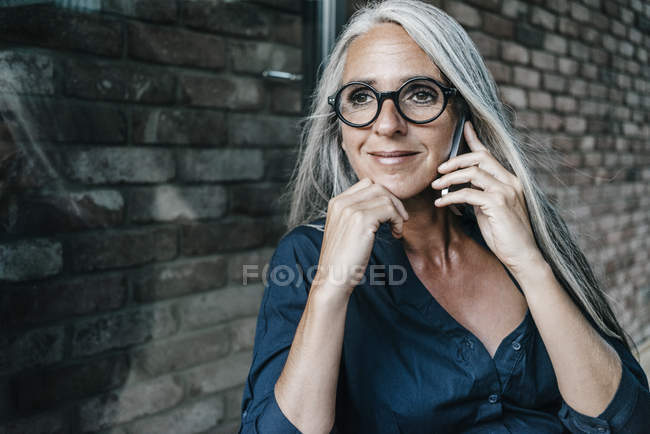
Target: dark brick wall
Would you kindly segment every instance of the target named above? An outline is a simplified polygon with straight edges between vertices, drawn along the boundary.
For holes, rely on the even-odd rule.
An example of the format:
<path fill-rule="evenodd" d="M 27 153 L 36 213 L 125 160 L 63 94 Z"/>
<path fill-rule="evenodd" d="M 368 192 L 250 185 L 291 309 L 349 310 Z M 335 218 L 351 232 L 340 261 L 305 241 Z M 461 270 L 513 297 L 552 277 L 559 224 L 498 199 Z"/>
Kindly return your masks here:
<path fill-rule="evenodd" d="M 276 0 L 239 2 L 172 0 L 101 1 L 101 10 L 73 10 L 52 5 L 0 8 L 0 269 L 0 433 L 116 432 L 131 433 L 234 433 L 238 430 L 243 386 L 251 360 L 255 323 L 263 288 L 259 279 L 242 284 L 242 265 L 267 263 L 282 229 L 281 207 L 272 203 L 287 180 L 293 159 L 301 97 L 300 85 L 264 80 L 261 73 L 268 68 L 300 73 L 302 66 L 302 31 L 300 2 Z"/>
<path fill-rule="evenodd" d="M 236 433 L 243 387 L 250 364 L 256 317 L 263 289 L 259 279 L 242 284 L 242 265 L 267 263 L 275 247 L 286 205 L 274 203 L 287 180 L 297 144 L 296 122 L 300 114 L 301 86 L 262 80 L 265 68 L 301 72 L 300 1 L 138 0 L 103 0 L 99 11 L 63 9 L 51 6 L 0 8 L 0 424 L 0 433 L 118 432 L 129 433 Z M 466 27 L 484 55 L 506 101 L 513 109 L 517 125 L 538 138 L 540 146 L 556 150 L 562 159 L 556 179 L 539 167 L 536 171 L 574 229 L 598 273 L 604 277 L 622 322 L 639 343 L 650 336 L 650 206 L 650 67 L 650 5 L 639 0 L 529 1 L 505 0 L 447 1 L 436 2 Z"/>

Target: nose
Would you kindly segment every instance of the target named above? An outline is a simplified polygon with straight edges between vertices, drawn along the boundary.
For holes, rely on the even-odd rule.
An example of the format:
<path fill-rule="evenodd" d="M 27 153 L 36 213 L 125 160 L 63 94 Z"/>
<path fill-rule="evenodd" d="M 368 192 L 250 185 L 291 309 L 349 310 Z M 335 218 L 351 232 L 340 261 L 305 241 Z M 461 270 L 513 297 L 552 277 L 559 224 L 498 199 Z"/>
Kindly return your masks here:
<path fill-rule="evenodd" d="M 380 108 L 380 112 L 377 118 L 373 124 L 373 129 L 378 135 L 391 136 L 397 133 L 406 134 L 407 124 L 406 120 L 402 117 L 398 111 L 394 101 L 390 99 L 386 99 Z"/>

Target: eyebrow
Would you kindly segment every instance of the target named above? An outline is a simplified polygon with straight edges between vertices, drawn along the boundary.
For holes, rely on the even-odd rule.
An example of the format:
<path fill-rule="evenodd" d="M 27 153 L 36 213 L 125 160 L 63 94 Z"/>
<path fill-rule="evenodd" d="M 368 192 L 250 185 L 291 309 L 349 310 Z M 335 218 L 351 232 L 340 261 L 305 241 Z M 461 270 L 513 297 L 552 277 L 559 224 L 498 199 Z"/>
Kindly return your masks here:
<path fill-rule="evenodd" d="M 419 77 L 425 77 L 433 79 L 444 84 L 444 80 L 439 79 L 439 78 L 424 74 L 420 75 L 414 75 L 404 76 L 400 78 L 400 85 L 412 78 Z M 352 82 L 361 82 L 369 84 L 369 85 L 373 86 L 378 82 L 374 79 L 368 78 L 358 78 L 347 81 L 345 84 Z"/>

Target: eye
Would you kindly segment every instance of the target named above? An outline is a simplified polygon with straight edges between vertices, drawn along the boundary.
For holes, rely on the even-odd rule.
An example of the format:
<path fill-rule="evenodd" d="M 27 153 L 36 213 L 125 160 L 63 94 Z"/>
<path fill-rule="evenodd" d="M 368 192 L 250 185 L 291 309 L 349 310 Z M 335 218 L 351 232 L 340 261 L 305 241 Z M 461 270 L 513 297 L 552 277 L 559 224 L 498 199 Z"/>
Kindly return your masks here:
<path fill-rule="evenodd" d="M 370 91 L 366 89 L 357 89 L 349 94 L 347 100 L 353 104 L 358 105 L 362 105 L 370 103 L 374 99 L 374 95 Z"/>
<path fill-rule="evenodd" d="M 421 104 L 428 104 L 435 103 L 438 99 L 439 93 L 436 89 L 431 86 L 419 84 L 412 85 L 414 86 L 409 86 L 403 95 L 403 99 L 414 103 Z"/>

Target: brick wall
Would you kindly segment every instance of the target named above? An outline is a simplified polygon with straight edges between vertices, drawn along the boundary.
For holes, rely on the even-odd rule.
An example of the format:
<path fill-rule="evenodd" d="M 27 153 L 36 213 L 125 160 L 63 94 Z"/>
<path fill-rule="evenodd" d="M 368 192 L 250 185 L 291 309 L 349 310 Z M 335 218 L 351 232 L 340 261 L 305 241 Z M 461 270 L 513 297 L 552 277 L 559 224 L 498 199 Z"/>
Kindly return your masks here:
<path fill-rule="evenodd" d="M 300 112 L 300 86 L 262 80 L 265 68 L 300 72 L 301 44 L 300 1 L 283 0 L 221 2 L 217 0 L 106 0 L 88 3 L 101 10 L 72 10 L 48 5 L 0 9 L 0 252 L 0 432 L 232 433 L 238 430 L 242 387 L 250 365 L 255 322 L 263 289 L 259 280 L 242 285 L 243 264 L 266 264 L 276 245 L 286 205 L 272 203 L 284 186 L 293 163 L 296 142 L 295 125 Z M 599 274 L 605 278 L 620 318 L 639 343 L 650 336 L 649 232 L 650 126 L 650 6 L 640 0 L 538 1 L 495 0 L 457 1 L 436 1 L 466 27 L 484 55 L 507 103 L 513 108 L 518 126 L 539 138 L 540 147 L 555 149 L 562 158 L 557 180 L 538 167 L 540 177 L 561 208 Z"/>
<path fill-rule="evenodd" d="M 273 204 L 292 166 L 301 96 L 301 86 L 263 80 L 261 73 L 268 68 L 300 73 L 302 28 L 300 2 L 277 0 L 250 2 L 191 1 L 114 1 L 88 2 L 94 9 L 74 9 L 53 6 L 0 7 L 0 147 L 2 173 L 0 189 L 0 433 L 10 433 L 116 432 L 133 433 L 232 433 L 238 430 L 243 385 L 250 365 L 255 323 L 263 288 L 259 280 L 242 285 L 242 264 L 265 264 L 283 228 L 278 205 Z"/>

